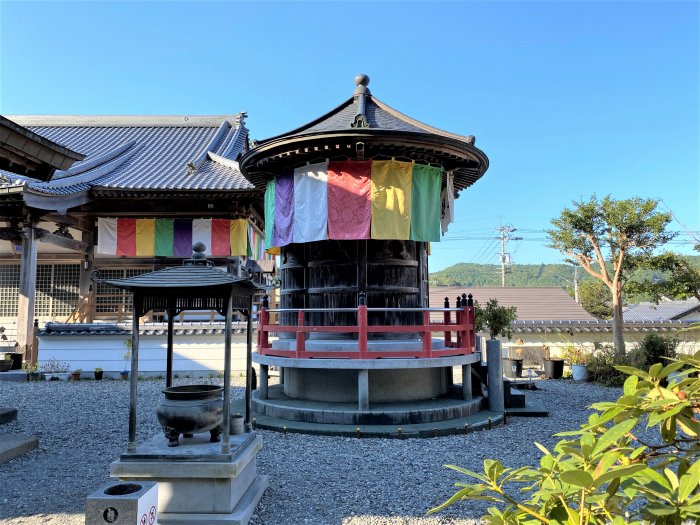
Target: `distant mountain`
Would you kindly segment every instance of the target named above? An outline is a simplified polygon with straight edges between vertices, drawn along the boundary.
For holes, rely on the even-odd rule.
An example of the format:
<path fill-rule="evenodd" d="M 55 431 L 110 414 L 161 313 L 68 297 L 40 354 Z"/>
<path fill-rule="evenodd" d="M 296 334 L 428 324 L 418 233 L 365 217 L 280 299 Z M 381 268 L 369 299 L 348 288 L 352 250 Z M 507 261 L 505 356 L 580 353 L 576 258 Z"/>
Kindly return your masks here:
<path fill-rule="evenodd" d="M 561 264 L 519 264 L 510 266 L 506 279 L 507 287 L 563 287 L 569 290 L 573 289 L 574 270 L 571 265 Z M 493 264 L 489 265 L 468 263 L 458 263 L 443 270 L 430 273 L 429 280 L 431 286 L 459 286 L 470 287 L 501 286 L 501 266 Z M 644 270 L 637 273 L 634 280 L 654 277 L 663 277 L 659 272 Z M 579 277 L 581 281 L 594 279 L 584 270 L 579 268 Z M 700 268 L 700 256 L 690 256 L 693 265 Z"/>

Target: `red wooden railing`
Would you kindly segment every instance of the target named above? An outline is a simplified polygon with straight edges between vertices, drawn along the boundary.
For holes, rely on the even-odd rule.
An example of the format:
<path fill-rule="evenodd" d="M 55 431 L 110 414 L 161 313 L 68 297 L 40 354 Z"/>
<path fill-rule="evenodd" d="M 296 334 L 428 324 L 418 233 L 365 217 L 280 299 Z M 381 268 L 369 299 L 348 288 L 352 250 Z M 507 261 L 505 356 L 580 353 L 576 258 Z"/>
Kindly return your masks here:
<path fill-rule="evenodd" d="M 363 304 L 356 308 L 330 309 L 260 309 L 257 350 L 260 355 L 301 358 L 331 358 L 354 359 L 399 358 L 430 358 L 470 354 L 475 352 L 476 336 L 474 321 L 474 308 L 470 306 L 455 308 L 432 309 L 426 308 L 369 308 Z M 423 347 L 419 350 L 369 350 L 368 345 L 368 333 L 415 333 L 421 333 Z M 358 350 L 332 351 L 306 350 L 306 334 L 311 333 L 357 333 Z M 305 312 L 357 312 L 357 325 L 345 326 L 314 326 L 305 324 Z M 422 324 L 414 325 L 368 325 L 368 312 L 422 312 Z M 269 333 L 296 333 L 296 348 L 292 350 L 272 349 L 269 340 Z M 293 326 L 270 324 L 270 312 L 297 312 L 297 325 Z M 434 332 L 444 332 L 445 348 L 439 349 L 432 349 L 432 337 Z M 430 322 L 430 312 L 444 312 L 444 319 L 442 323 Z M 452 312 L 456 312 L 454 324 L 451 319 Z M 456 333 L 456 341 L 452 341 L 452 332 Z"/>

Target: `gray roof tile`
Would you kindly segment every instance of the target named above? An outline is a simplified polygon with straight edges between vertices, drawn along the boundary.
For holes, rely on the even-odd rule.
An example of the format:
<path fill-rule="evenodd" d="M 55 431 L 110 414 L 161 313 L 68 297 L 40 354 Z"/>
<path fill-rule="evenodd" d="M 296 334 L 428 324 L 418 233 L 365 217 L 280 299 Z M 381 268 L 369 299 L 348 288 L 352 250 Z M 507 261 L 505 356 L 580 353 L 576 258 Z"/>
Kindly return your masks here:
<path fill-rule="evenodd" d="M 428 125 L 414 119 L 394 109 L 372 96 L 368 96 L 365 108 L 365 112 L 369 125 L 368 130 L 409 132 L 413 133 L 429 133 L 470 143 L 474 143 L 474 137 L 457 135 Z M 350 98 L 334 109 L 310 123 L 284 134 L 260 141 L 261 144 L 274 139 L 290 136 L 339 131 L 345 131 L 353 129 L 351 125 L 357 112 L 357 102 L 354 98 Z"/>
<path fill-rule="evenodd" d="M 134 117 L 132 126 L 128 117 L 120 117 L 115 123 L 106 118 L 112 124 L 96 125 L 101 119 L 92 117 L 56 117 L 57 125 L 52 125 L 49 117 L 39 125 L 28 126 L 32 131 L 55 142 L 87 155 L 86 160 L 74 164 L 70 172 L 79 171 L 81 166 L 120 147 L 133 143 L 111 161 L 110 170 L 103 163 L 75 176 L 69 174 L 47 184 L 9 174 L 9 180 L 24 182 L 31 191 L 51 195 L 65 195 L 91 189 L 110 190 L 243 190 L 254 188 L 236 168 L 211 161 L 206 155 L 206 148 L 215 136 L 224 119 L 203 118 L 200 126 L 197 118 L 190 119 L 186 125 L 159 117 L 152 117 L 153 125 L 148 125 L 149 117 Z M 248 130 L 233 118 L 234 124 L 209 148 L 219 155 L 234 161 L 245 147 Z M 204 163 L 196 170 L 188 169 L 188 164 L 204 153 Z M 81 119 L 91 125 L 80 125 Z M 36 118 L 29 122 L 38 123 Z M 75 184 L 66 184 L 74 180 Z"/>

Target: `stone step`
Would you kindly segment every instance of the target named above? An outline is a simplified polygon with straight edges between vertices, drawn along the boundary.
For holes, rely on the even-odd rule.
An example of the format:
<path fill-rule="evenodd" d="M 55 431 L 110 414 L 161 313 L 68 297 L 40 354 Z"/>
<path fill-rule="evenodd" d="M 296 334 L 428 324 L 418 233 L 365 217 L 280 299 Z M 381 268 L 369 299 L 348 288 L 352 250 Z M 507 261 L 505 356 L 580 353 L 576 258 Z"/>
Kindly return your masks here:
<path fill-rule="evenodd" d="M 39 441 L 37 437 L 21 436 L 4 436 L 0 436 L 0 464 L 6 463 L 31 451 L 38 447 Z"/>
<path fill-rule="evenodd" d="M 356 403 L 328 403 L 295 399 L 286 396 L 282 391 L 281 386 L 275 385 L 269 389 L 268 399 L 260 399 L 260 390 L 253 392 L 252 406 L 254 412 L 271 418 L 312 423 L 328 424 L 363 425 L 399 425 L 433 423 L 467 417 L 480 411 L 482 407 L 482 397 L 477 397 L 469 401 L 451 398 L 441 398 L 422 401 L 395 403 L 382 403 L 370 404 L 370 410 L 359 411 Z"/>
<path fill-rule="evenodd" d="M 17 413 L 17 409 L 13 408 L 0 407 L 0 425 L 16 420 Z"/>

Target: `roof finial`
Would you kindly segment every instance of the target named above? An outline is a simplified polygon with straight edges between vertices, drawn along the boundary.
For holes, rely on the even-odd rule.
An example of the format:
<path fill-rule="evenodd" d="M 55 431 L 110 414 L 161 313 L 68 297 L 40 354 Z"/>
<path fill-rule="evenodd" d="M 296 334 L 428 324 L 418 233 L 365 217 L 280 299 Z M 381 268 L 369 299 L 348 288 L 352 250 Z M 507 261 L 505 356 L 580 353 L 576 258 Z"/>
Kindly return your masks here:
<path fill-rule="evenodd" d="M 366 86 L 369 84 L 370 80 L 369 76 L 365 74 L 358 74 L 354 80 L 356 86 L 357 86 L 355 90 L 354 95 L 363 94 L 370 94 L 370 90 Z"/>
<path fill-rule="evenodd" d="M 354 81 L 357 87 L 354 92 L 354 98 L 357 103 L 357 111 L 353 121 L 350 127 L 357 128 L 369 128 L 369 122 L 365 113 L 366 101 L 366 96 L 371 95 L 370 90 L 366 87 L 369 83 L 370 77 L 364 74 L 360 74 L 355 77 Z"/>

